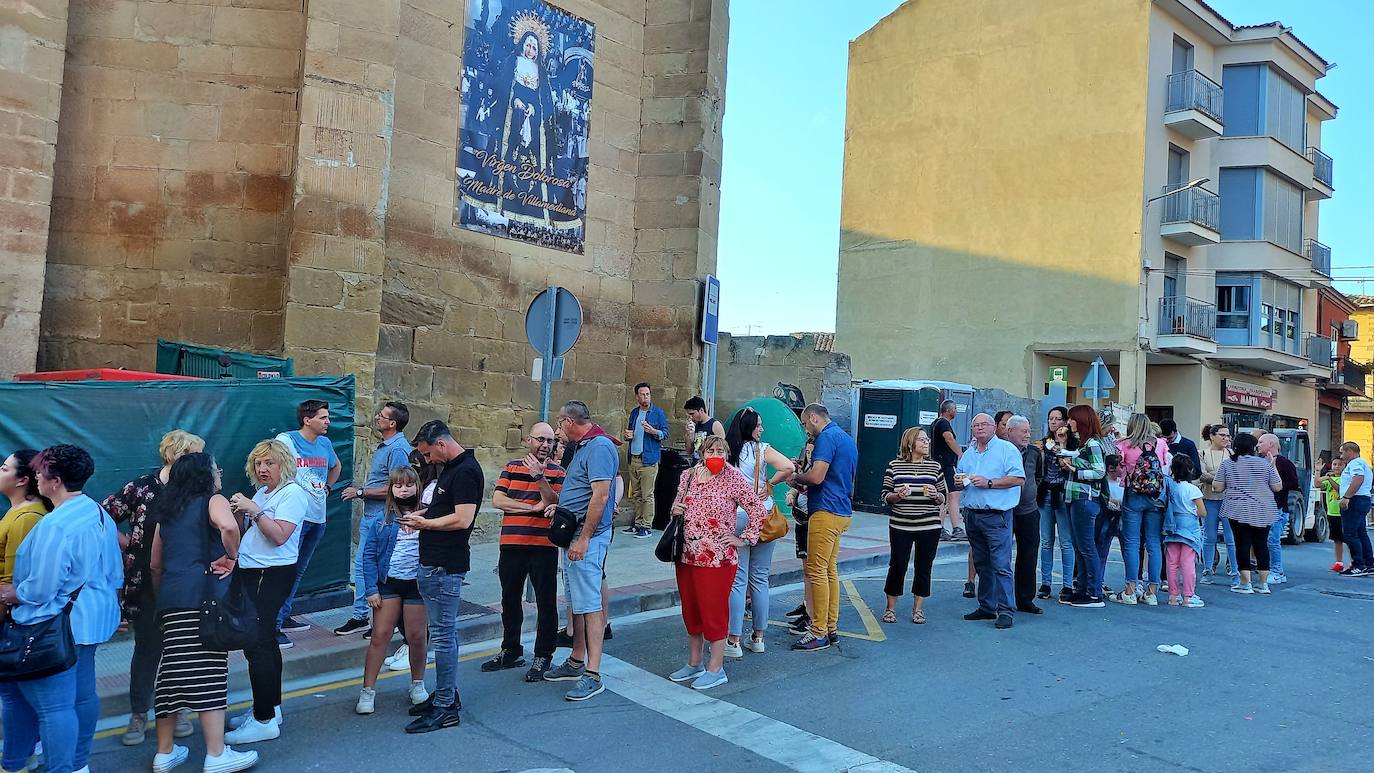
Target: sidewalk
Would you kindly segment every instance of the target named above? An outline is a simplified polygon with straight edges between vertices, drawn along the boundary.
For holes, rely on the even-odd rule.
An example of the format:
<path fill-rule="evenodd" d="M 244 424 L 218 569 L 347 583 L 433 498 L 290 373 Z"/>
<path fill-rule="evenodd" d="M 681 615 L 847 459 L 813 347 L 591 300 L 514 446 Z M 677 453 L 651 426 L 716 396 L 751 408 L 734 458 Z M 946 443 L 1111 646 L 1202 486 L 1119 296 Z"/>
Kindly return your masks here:
<path fill-rule="evenodd" d="M 618 527 L 607 564 L 611 618 L 675 605 L 679 602 L 672 565 L 659 562 L 653 554 L 660 532 L 645 540 L 620 533 Z M 295 646 L 283 652 L 283 682 L 355 666 L 361 672 L 366 642 L 359 634 L 340 638 L 331 632 L 350 615 L 348 606 L 297 616 L 313 624 L 312 630 L 289 634 Z M 472 569 L 463 588 L 463 613 L 459 619 L 460 643 L 470 643 L 501 637 L 500 587 L 496 569 L 499 547 L 496 543 L 472 545 Z M 841 572 L 852 572 L 887 564 L 889 550 L 886 516 L 856 512 L 851 528 L 844 534 L 839 562 Z M 99 648 L 97 660 L 97 681 L 103 718 L 128 714 L 128 668 L 134 643 L 125 635 Z M 791 532 L 779 541 L 772 568 L 773 586 L 799 582 L 802 576 L 801 562 L 795 558 L 795 545 Z M 248 689 L 246 664 L 240 652 L 230 653 L 229 692 Z M 533 604 L 526 604 L 525 630 L 533 630 L 535 615 Z M 941 543 L 942 549 L 963 550 L 966 543 Z"/>

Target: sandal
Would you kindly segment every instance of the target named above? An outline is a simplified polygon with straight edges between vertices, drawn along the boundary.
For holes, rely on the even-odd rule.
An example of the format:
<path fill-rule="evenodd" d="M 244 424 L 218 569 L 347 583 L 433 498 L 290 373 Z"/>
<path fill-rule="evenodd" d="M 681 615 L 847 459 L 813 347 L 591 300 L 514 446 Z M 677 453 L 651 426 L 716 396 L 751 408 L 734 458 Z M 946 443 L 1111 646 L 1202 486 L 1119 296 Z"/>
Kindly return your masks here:
<path fill-rule="evenodd" d="M 886 609 L 881 618 L 884 623 L 896 623 L 896 618 L 895 611 L 891 609 Z"/>
<path fill-rule="evenodd" d="M 912 624 L 922 624 L 926 623 L 926 618 L 922 610 L 914 610 L 912 614 Z"/>

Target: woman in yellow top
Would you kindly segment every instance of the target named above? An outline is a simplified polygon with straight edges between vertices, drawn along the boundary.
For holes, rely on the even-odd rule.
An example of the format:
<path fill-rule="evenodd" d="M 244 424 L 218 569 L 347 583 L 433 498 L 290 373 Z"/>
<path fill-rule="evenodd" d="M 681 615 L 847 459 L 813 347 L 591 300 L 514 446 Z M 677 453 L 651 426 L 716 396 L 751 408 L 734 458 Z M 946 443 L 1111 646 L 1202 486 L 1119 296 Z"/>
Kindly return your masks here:
<path fill-rule="evenodd" d="M 31 449 L 21 449 L 8 456 L 0 467 L 0 492 L 9 500 L 9 509 L 0 521 L 0 584 L 12 583 L 17 550 L 24 539 L 42 517 L 52 509 L 51 502 L 39 494 L 36 475 L 30 464 L 38 452 Z"/>

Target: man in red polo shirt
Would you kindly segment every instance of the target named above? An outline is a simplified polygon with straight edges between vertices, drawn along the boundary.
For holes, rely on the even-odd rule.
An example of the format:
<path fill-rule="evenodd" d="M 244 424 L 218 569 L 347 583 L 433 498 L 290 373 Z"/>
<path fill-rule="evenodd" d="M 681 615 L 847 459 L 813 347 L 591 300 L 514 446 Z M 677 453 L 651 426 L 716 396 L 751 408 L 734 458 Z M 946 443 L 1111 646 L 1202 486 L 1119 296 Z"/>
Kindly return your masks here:
<path fill-rule="evenodd" d="M 524 666 L 523 647 L 520 641 L 523 618 L 523 590 L 527 577 L 533 586 L 537 605 L 536 636 L 533 661 L 525 676 L 526 682 L 540 681 L 550 666 L 556 643 L 558 624 L 556 589 L 558 569 L 558 550 L 547 538 L 551 519 L 545 514 L 548 506 L 557 502 L 566 471 L 551 459 L 555 441 L 554 431 L 549 424 L 541 422 L 534 425 L 525 440 L 529 455 L 508 463 L 500 474 L 493 496 L 493 506 L 503 512 L 498 564 L 498 573 L 502 588 L 502 617 L 504 632 L 501 651 L 481 666 L 482 671 L 491 672 Z"/>

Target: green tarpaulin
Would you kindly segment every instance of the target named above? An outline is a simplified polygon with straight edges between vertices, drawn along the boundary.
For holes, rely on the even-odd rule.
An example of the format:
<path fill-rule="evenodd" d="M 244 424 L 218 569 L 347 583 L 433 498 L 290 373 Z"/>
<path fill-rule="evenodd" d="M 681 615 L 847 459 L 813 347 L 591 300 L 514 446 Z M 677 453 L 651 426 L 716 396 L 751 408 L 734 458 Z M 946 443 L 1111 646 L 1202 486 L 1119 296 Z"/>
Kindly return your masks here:
<path fill-rule="evenodd" d="M 134 478 L 161 467 L 157 444 L 170 429 L 181 428 L 201 436 L 223 470 L 224 493 L 253 493 L 244 469 L 247 455 L 256 442 L 299 427 L 294 412 L 299 403 L 310 398 L 328 401 L 332 420 L 330 437 L 344 470 L 329 499 L 326 535 L 313 558 L 301 586 L 301 593 L 341 588 L 348 582 L 351 533 L 351 511 L 337 493 L 352 480 L 355 385 L 353 376 L 232 381 L 68 382 L 0 382 L 0 456 L 21 448 L 39 448 L 67 442 L 83 447 L 93 455 L 97 470 L 84 491 L 99 501 Z"/>

